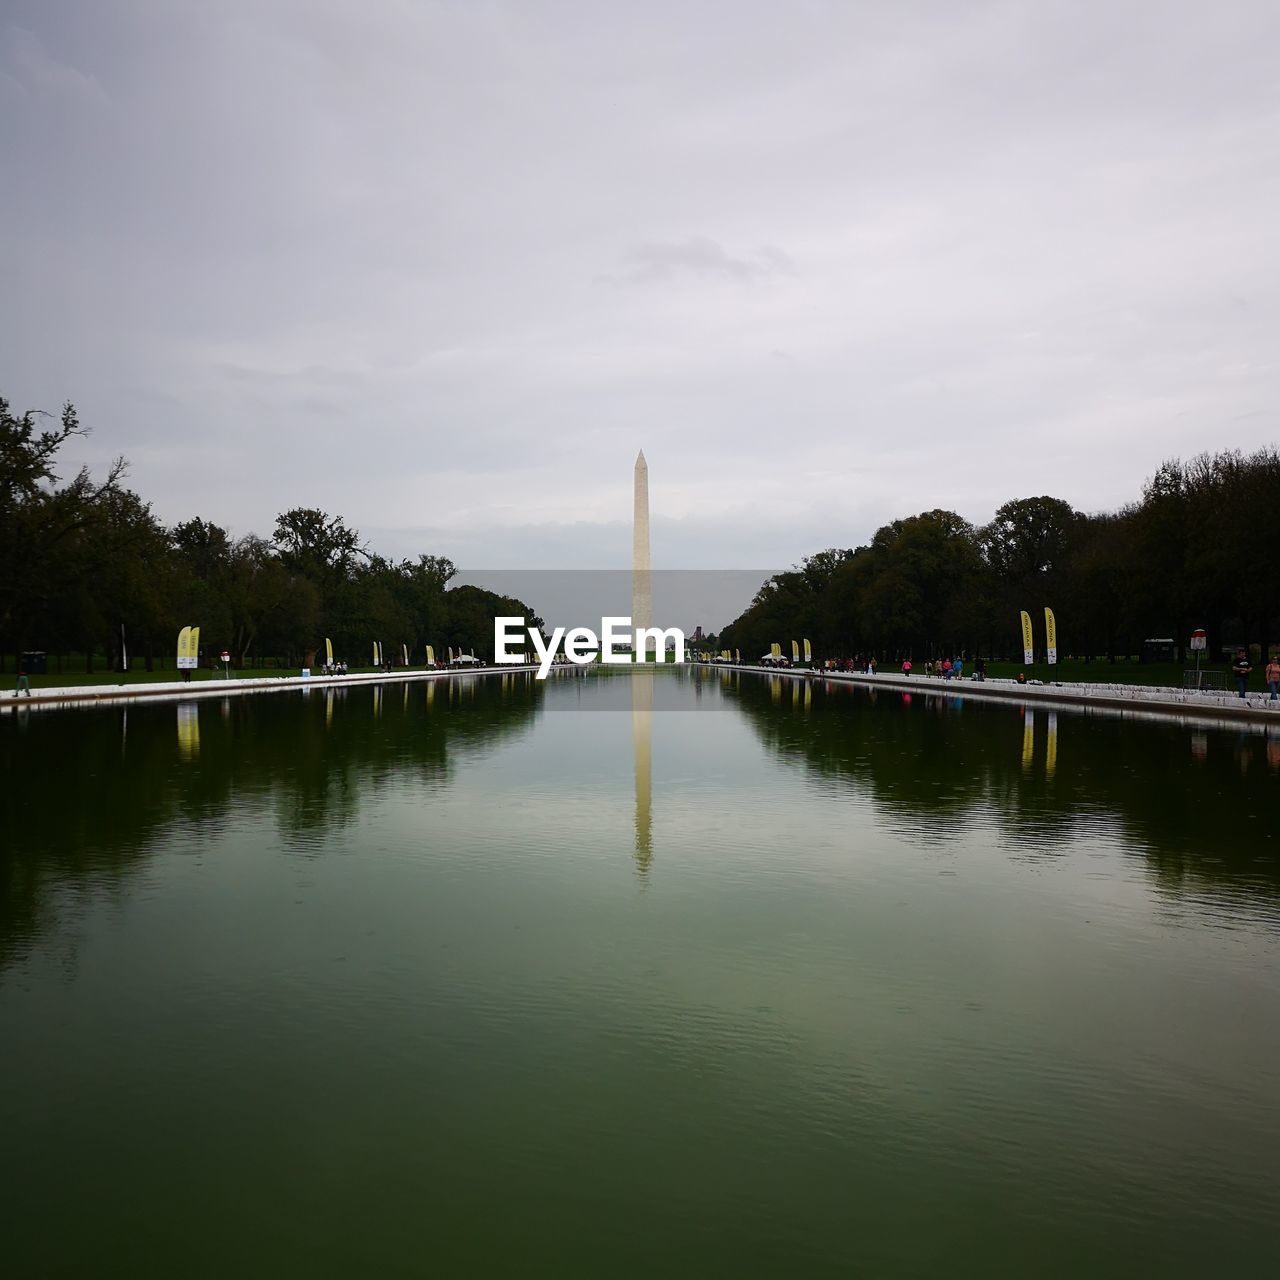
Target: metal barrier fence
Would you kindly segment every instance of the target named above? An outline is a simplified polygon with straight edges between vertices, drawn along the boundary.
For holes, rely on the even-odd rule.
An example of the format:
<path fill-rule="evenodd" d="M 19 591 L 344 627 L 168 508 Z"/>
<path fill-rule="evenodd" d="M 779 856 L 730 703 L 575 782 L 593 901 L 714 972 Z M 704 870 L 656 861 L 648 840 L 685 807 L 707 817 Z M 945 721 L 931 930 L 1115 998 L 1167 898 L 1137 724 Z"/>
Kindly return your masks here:
<path fill-rule="evenodd" d="M 1206 670 L 1184 670 L 1184 689 L 1208 692 L 1226 692 L 1228 673 L 1224 671 L 1204 669 Z"/>

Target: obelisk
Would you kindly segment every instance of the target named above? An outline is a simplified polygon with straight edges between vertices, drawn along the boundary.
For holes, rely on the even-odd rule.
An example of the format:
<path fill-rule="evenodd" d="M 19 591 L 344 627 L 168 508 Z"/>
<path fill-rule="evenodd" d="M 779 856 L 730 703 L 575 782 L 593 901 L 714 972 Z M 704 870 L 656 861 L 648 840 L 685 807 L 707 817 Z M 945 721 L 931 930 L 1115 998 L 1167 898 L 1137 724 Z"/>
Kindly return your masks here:
<path fill-rule="evenodd" d="M 645 456 L 642 449 L 637 456 L 634 471 L 633 561 L 633 588 L 632 621 L 633 629 L 652 627 L 651 567 L 650 555 L 648 472 Z M 650 646 L 646 644 L 643 652 L 636 654 L 637 658 L 642 658 Z"/>
<path fill-rule="evenodd" d="M 652 856 L 651 813 L 651 723 L 654 673 L 647 669 L 634 673 L 632 681 L 633 743 L 635 779 L 635 856 L 637 872 L 642 882 L 646 880 Z M 647 464 L 642 449 L 637 456 L 634 470 L 633 575 L 632 627 L 636 629 L 651 627 L 652 611 L 648 479 Z M 642 661 L 647 655 L 650 647 L 647 643 L 635 656 Z"/>

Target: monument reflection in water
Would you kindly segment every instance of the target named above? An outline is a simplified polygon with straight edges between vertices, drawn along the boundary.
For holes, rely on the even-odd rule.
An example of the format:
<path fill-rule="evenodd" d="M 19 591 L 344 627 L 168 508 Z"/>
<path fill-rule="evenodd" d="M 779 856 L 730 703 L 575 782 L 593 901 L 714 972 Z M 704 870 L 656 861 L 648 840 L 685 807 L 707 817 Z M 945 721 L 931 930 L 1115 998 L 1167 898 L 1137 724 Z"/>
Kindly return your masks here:
<path fill-rule="evenodd" d="M 635 859 L 638 872 L 642 879 L 646 877 L 652 860 L 652 724 L 655 672 L 643 667 L 635 670 L 631 676 L 632 725 L 635 790 Z"/>

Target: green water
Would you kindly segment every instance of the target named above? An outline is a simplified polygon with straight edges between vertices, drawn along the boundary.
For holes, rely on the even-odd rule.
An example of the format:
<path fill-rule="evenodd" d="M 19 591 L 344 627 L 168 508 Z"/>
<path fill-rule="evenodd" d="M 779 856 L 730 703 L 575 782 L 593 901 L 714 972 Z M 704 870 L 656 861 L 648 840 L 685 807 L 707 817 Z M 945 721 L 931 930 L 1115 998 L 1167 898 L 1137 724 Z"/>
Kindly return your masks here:
<path fill-rule="evenodd" d="M 536 683 L 522 676 L 168 704 L 0 714 L 6 805 L 0 856 L 0 1272 L 7 1276 L 1260 1276 L 1280 1268 L 1280 737 L 987 704 L 690 671 Z"/>

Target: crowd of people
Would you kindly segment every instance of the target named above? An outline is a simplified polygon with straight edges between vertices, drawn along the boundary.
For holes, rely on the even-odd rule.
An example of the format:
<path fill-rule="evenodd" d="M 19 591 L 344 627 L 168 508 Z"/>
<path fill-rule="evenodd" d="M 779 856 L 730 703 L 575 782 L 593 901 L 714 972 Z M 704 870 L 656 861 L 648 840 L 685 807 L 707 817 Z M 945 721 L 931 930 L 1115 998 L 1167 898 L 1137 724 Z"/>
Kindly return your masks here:
<path fill-rule="evenodd" d="M 945 681 L 965 678 L 966 660 L 961 654 L 953 658 L 948 656 L 937 660 L 927 660 L 924 666 L 925 676 L 941 678 Z M 969 679 L 977 681 L 986 681 L 986 660 L 980 657 L 973 661 Z M 913 670 L 913 664 L 909 658 L 902 662 L 902 674 L 910 676 Z"/>
<path fill-rule="evenodd" d="M 858 655 L 851 658 L 838 659 L 828 658 L 819 665 L 822 671 L 858 673 L 875 675 L 879 669 L 875 655 Z M 928 677 L 935 677 L 946 681 L 965 678 L 967 660 L 962 656 L 948 657 L 935 660 L 926 660 L 922 673 Z M 968 678 L 982 682 L 986 677 L 986 661 L 979 657 L 973 664 Z M 916 669 L 910 658 L 904 658 L 900 668 L 902 676 L 911 676 Z"/>
<path fill-rule="evenodd" d="M 923 667 L 924 676 L 948 681 L 964 679 L 967 673 L 970 680 L 981 682 L 986 680 L 987 668 L 986 660 L 980 657 L 973 660 L 971 667 L 963 655 L 926 660 Z M 816 668 L 825 672 L 876 674 L 878 667 L 875 655 L 859 655 L 849 658 L 826 658 Z M 1248 683 L 1253 667 L 1245 650 L 1239 650 L 1232 667 L 1238 695 L 1242 699 L 1248 696 Z M 1271 700 L 1280 700 L 1280 658 L 1272 654 L 1265 668 L 1264 679 Z M 762 659 L 762 665 L 788 668 L 794 665 L 784 657 Z M 903 676 L 911 676 L 917 669 L 909 657 L 902 660 L 900 670 Z M 1028 683 L 1026 672 L 1019 672 L 1015 679 L 1018 684 Z"/>

